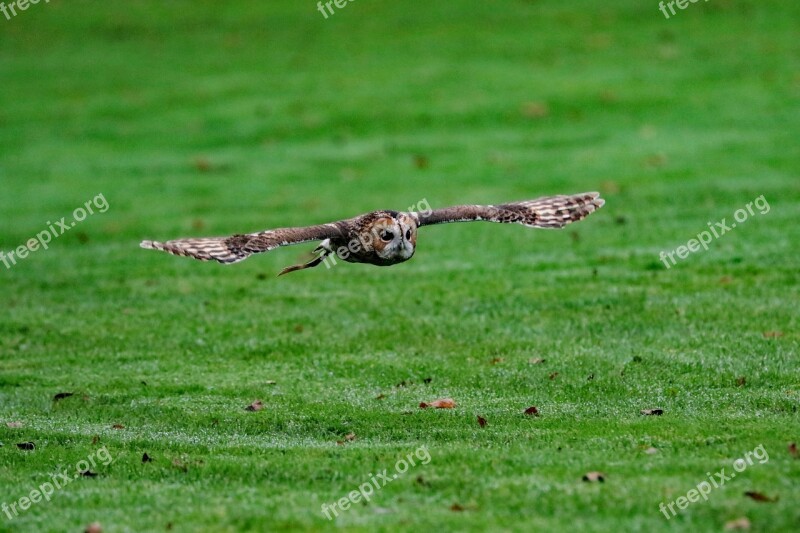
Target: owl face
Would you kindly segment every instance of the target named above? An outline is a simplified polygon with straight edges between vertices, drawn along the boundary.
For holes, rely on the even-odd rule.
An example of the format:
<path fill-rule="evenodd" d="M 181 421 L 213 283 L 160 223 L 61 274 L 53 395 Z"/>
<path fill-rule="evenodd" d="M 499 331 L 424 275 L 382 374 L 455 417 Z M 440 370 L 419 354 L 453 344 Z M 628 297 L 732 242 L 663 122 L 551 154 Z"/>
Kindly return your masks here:
<path fill-rule="evenodd" d="M 397 213 L 396 215 L 383 217 L 375 221 L 371 227 L 373 250 L 380 259 L 387 262 L 400 262 L 410 259 L 413 255 L 415 250 L 417 234 L 417 226 L 415 220 L 405 213 Z"/>

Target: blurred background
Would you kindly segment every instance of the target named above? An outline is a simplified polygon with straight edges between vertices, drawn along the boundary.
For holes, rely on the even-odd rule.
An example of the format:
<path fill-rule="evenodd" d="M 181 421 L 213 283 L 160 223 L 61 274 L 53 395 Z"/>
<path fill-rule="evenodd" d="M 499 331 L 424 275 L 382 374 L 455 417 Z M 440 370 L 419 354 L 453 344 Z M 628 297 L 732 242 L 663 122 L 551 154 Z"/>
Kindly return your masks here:
<path fill-rule="evenodd" d="M 433 459 L 422 484 L 410 476 L 382 498 L 392 514 L 361 507 L 338 525 L 419 528 L 516 527 L 522 515 L 540 530 L 571 524 L 597 530 L 668 528 L 655 506 L 694 486 L 714 464 L 763 443 L 776 454 L 785 449 L 796 413 L 798 264 L 800 229 L 800 2 L 711 0 L 693 3 L 666 19 L 656 0 L 351 1 L 324 18 L 313 0 L 225 1 L 193 0 L 50 0 L 0 18 L 0 250 L 9 252 L 102 193 L 109 205 L 8 270 L 0 263 L 0 417 L 24 424 L 15 430 L 0 423 L 0 489 L 15 498 L 42 473 L 86 457 L 100 439 L 116 460 L 93 484 L 78 484 L 13 524 L 29 531 L 74 529 L 98 519 L 121 530 L 181 530 L 316 529 L 331 525 L 316 511 L 407 451 L 429 443 Z M 596 190 L 608 201 L 602 211 L 562 232 L 533 231 L 513 225 L 457 224 L 423 230 L 414 260 L 387 269 L 347 264 L 273 278 L 281 268 L 307 259 L 314 243 L 277 250 L 228 268 L 140 250 L 139 240 L 238 233 L 332 221 L 380 208 L 403 210 L 425 199 L 433 208 L 464 203 L 495 203 Z M 785 496 L 777 503 L 747 509 L 757 527 L 796 527 L 796 504 L 788 496 L 794 470 L 779 459 L 749 474 L 757 489 Z M 658 258 L 763 194 L 770 207 L 668 271 Z M 743 506 L 734 490 L 679 518 L 687 529 L 717 531 Z M 419 402 L 451 395 L 460 406 L 449 415 L 417 410 Z M 606 492 L 580 484 L 582 474 L 601 467 L 612 472 Z M 666 409 L 663 426 L 638 411 L 653 406 Z M 542 419 L 520 421 L 529 405 L 538 405 Z M 12 444 L 36 441 L 36 454 L 25 454 Z M 255 399 L 265 400 L 263 413 L 243 411 Z M 642 455 L 650 445 L 664 450 L 662 458 Z M 50 400 L 60 391 L 76 393 L 58 404 Z M 478 435 L 475 413 L 490 419 Z M 141 466 L 143 451 L 157 458 L 152 466 Z M 336 446 L 352 431 L 358 440 Z"/>

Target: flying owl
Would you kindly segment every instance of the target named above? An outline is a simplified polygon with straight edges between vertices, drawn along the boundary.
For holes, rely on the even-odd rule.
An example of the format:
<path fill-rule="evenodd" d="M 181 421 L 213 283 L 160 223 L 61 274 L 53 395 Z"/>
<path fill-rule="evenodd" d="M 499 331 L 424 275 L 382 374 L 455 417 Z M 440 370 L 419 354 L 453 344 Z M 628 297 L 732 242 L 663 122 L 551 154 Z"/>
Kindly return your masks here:
<path fill-rule="evenodd" d="M 256 253 L 266 252 L 279 247 L 313 241 L 321 241 L 314 251 L 317 256 L 307 263 L 284 268 L 278 275 L 317 266 L 332 255 L 350 263 L 366 263 L 379 266 L 388 266 L 407 261 L 415 254 L 418 227 L 455 222 L 484 221 L 500 223 L 515 223 L 534 228 L 559 228 L 583 219 L 605 204 L 596 191 L 581 194 L 550 196 L 531 200 L 495 205 L 464 205 L 432 210 L 401 212 L 390 210 L 373 211 L 353 218 L 325 224 L 304 227 L 282 228 L 247 234 L 238 234 L 227 237 L 187 238 L 161 242 L 145 240 L 139 245 L 143 248 L 163 251 L 174 255 L 190 257 L 203 261 L 213 260 L 225 264 L 237 263 Z"/>

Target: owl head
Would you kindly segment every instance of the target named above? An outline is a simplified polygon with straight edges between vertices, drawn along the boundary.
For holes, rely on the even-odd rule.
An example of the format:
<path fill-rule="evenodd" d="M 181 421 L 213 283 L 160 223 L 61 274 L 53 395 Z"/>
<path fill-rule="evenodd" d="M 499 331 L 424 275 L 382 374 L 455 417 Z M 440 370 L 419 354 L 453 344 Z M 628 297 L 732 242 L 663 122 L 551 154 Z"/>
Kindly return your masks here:
<path fill-rule="evenodd" d="M 395 263 L 410 259 L 414 254 L 417 236 L 417 223 L 409 214 L 391 211 L 387 211 L 372 223 L 370 229 L 372 245 L 374 252 L 380 259 L 389 263 Z"/>

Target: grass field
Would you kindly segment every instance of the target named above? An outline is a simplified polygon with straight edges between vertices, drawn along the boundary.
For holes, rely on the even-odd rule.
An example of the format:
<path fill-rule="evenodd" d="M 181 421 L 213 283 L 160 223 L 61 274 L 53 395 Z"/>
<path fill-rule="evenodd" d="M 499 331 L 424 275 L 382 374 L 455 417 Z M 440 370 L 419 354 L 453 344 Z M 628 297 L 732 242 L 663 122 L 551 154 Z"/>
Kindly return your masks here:
<path fill-rule="evenodd" d="M 0 502 L 15 505 L 19 514 L 0 512 L 0 531 L 80 531 L 95 521 L 106 531 L 464 531 L 469 530 L 722 531 L 728 522 L 746 517 L 754 531 L 798 531 L 800 462 L 787 447 L 800 439 L 800 323 L 800 25 L 800 3 L 782 1 L 713 0 L 693 4 L 666 20 L 655 1 L 353 1 L 325 20 L 312 1 L 51 1 L 0 19 L 0 249 L 8 254 L 100 194 L 108 204 L 41 249 L 0 270 L 4 299 L 0 316 Z M 404 209 L 425 199 L 433 208 L 462 203 L 493 203 L 599 189 L 608 204 L 592 217 L 563 231 L 530 230 L 516 225 L 460 224 L 422 229 L 415 258 L 392 268 L 345 264 L 274 277 L 282 267 L 307 259 L 313 244 L 278 250 L 233 266 L 206 264 L 138 249 L 140 239 L 217 235 L 336 220 L 379 208 Z M 667 270 L 658 255 L 675 249 L 762 196 L 769 206 Z M 769 458 L 755 463 L 669 520 L 658 510 L 760 446 Z M 329 521 L 321 511 L 416 450 L 415 467 Z M 23 511 L 20 501 L 58 472 L 82 470 L 91 455 L 90 472 Z M 456 409 L 419 409 L 418 404 L 441 398 L 455 399 Z M 604 473 L 604 483 L 581 481 L 591 470 Z M 744 496 L 749 490 L 778 501 L 765 502 Z M 663 416 L 642 416 L 640 410 L 657 408 Z M 263 410 L 244 410 L 259 399 Z"/>

